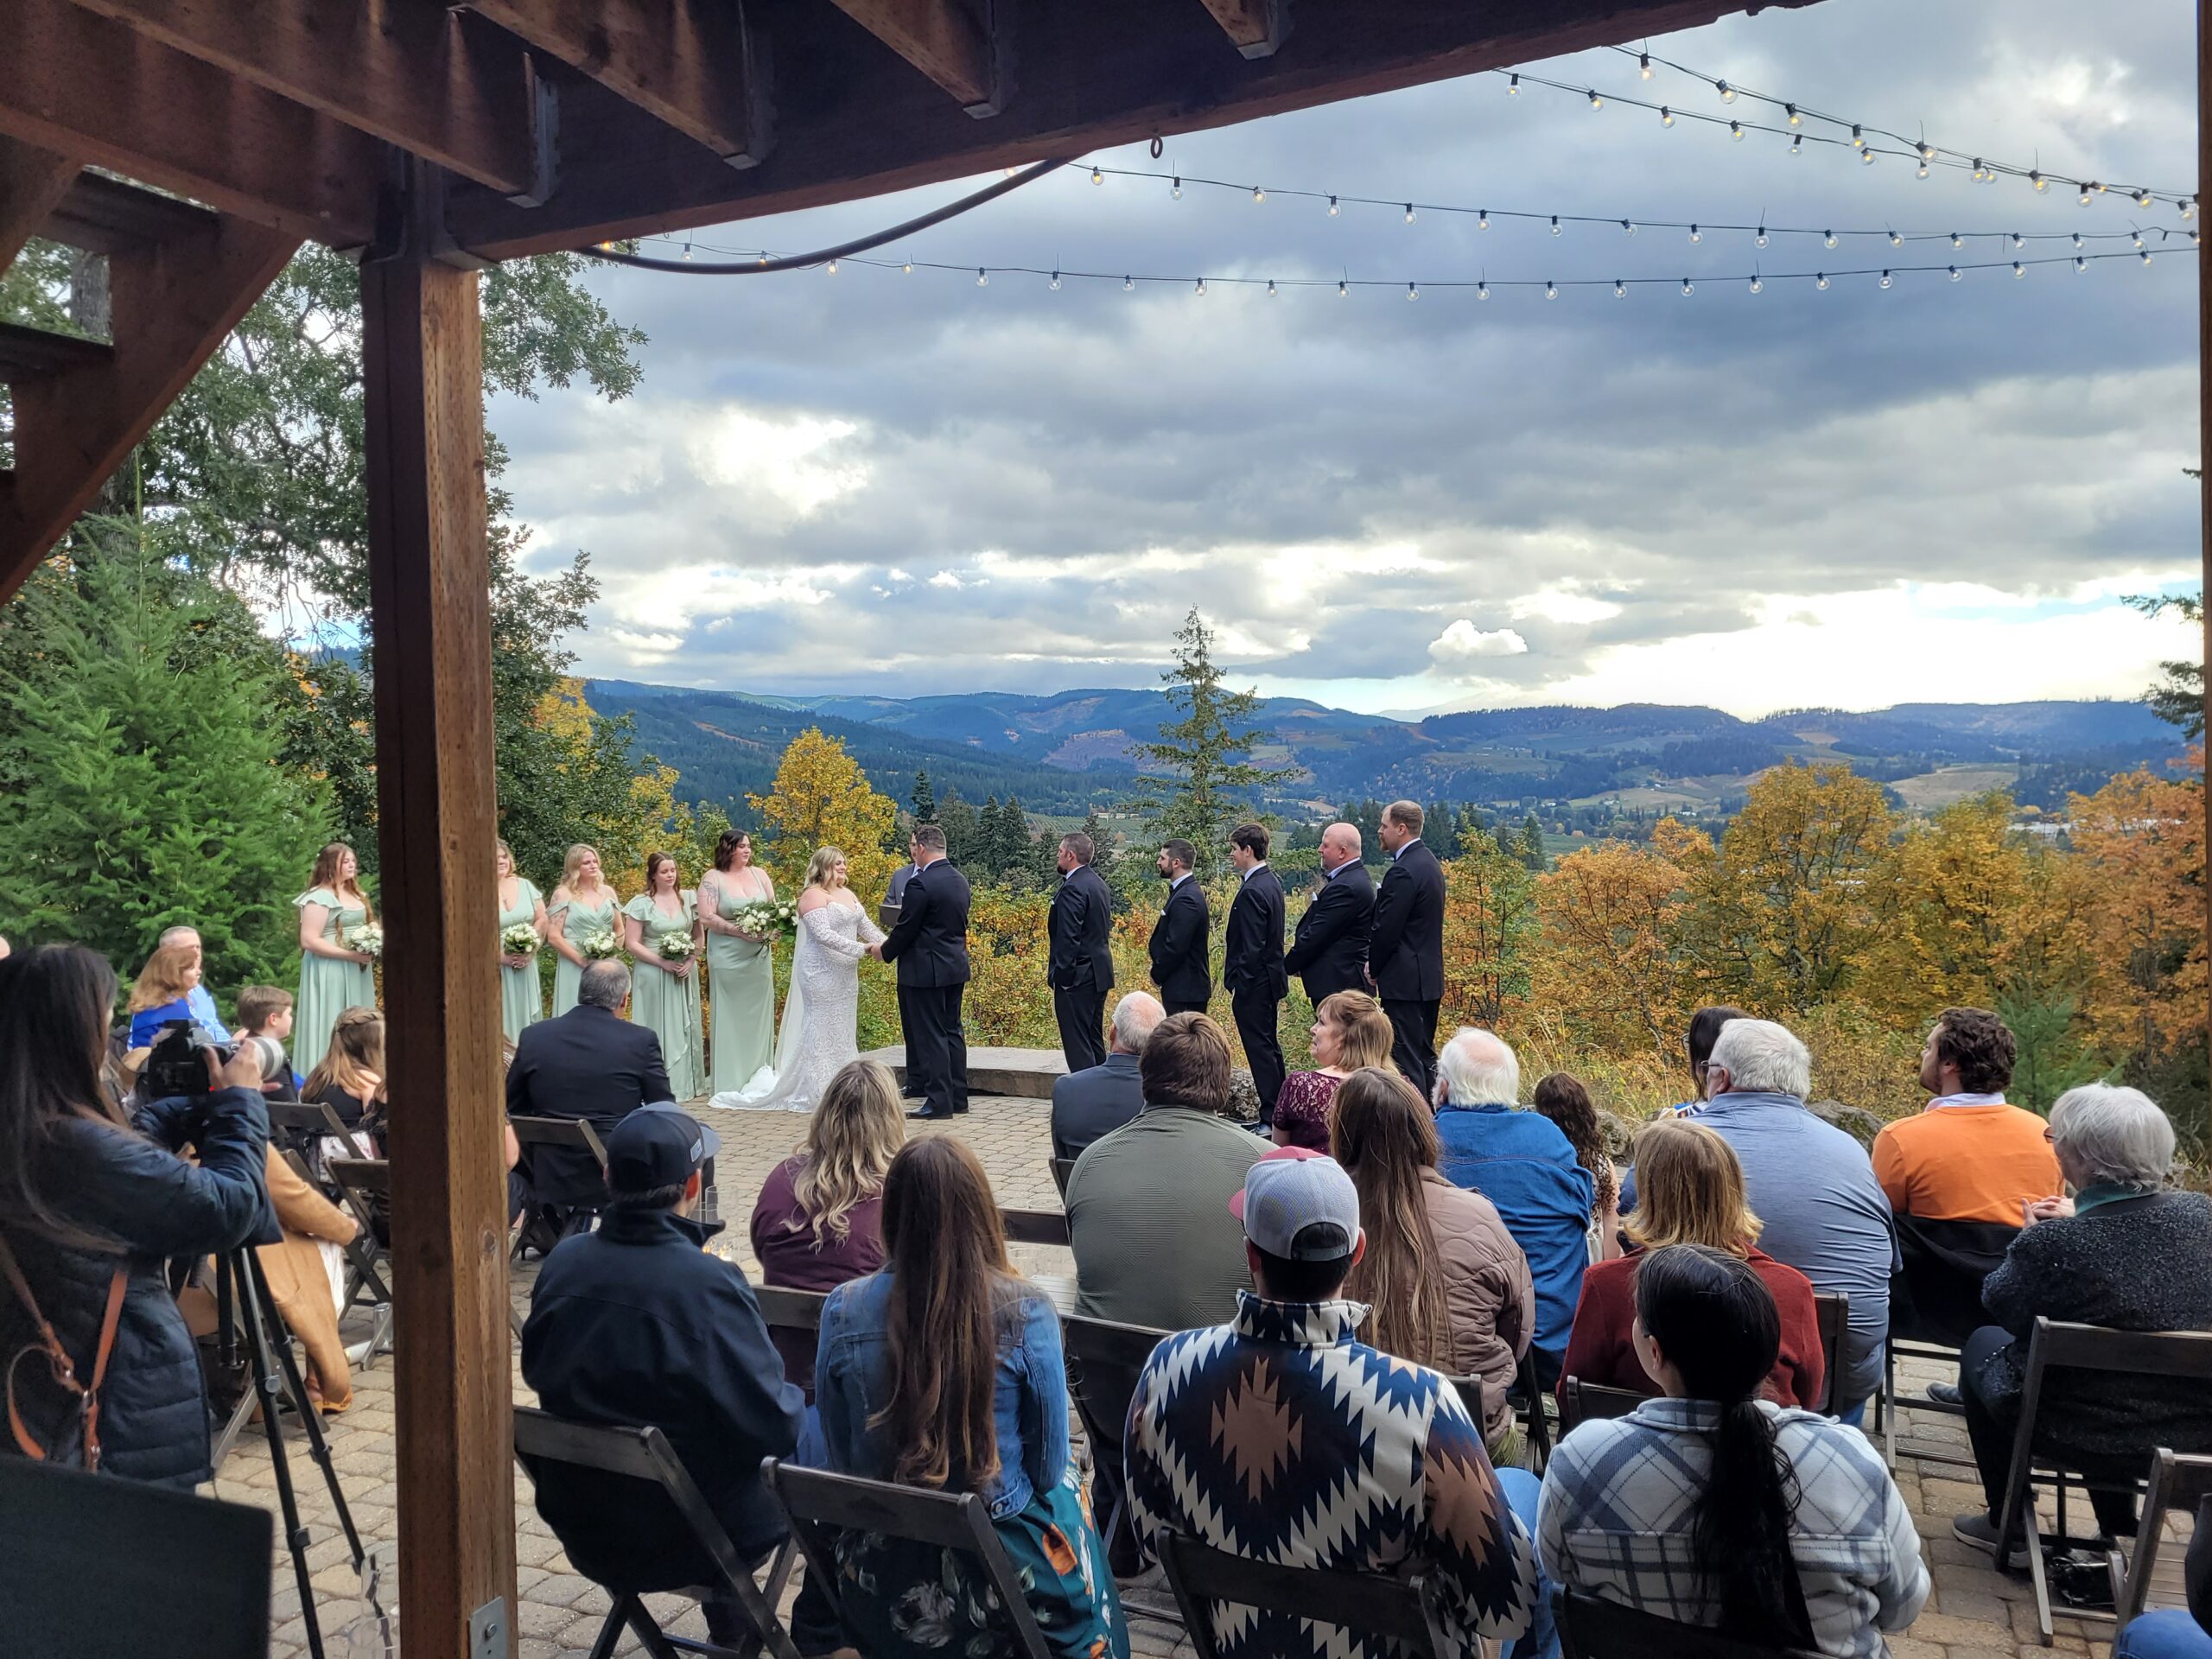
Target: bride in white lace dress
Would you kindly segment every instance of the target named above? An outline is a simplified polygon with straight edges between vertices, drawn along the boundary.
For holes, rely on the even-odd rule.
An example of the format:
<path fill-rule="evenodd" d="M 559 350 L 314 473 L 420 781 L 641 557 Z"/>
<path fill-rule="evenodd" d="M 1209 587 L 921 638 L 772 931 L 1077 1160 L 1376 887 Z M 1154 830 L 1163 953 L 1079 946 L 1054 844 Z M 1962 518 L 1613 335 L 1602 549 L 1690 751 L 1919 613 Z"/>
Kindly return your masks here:
<path fill-rule="evenodd" d="M 806 887 L 798 900 L 798 925 L 791 981 L 775 1050 L 772 1084 L 715 1095 L 709 1104 L 719 1109 L 810 1110 L 840 1067 L 857 1058 L 858 963 L 885 937 L 849 888 L 847 859 L 838 849 L 825 846 L 817 850 L 809 865 Z"/>

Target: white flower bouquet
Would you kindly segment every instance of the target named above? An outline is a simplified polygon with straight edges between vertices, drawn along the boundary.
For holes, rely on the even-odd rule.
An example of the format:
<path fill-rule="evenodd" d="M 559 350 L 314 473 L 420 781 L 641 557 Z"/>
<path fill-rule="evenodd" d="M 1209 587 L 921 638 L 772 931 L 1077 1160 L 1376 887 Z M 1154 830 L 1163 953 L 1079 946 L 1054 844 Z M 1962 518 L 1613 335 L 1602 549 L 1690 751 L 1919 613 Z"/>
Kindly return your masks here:
<path fill-rule="evenodd" d="M 765 899 L 748 901 L 740 906 L 730 918 L 734 924 L 747 933 L 765 941 L 792 936 L 798 928 L 798 912 L 794 901 L 780 899 Z"/>
<path fill-rule="evenodd" d="M 696 954 L 696 944 L 691 935 L 672 932 L 661 935 L 655 945 L 656 954 L 664 961 L 678 962 L 689 960 Z"/>
<path fill-rule="evenodd" d="M 342 933 L 342 941 L 348 949 L 380 959 L 384 944 L 384 931 L 380 925 L 370 921 L 346 930 Z"/>
<path fill-rule="evenodd" d="M 542 941 L 534 925 L 526 922 L 507 926 L 500 934 L 501 952 L 507 955 L 536 955 L 542 948 Z"/>
<path fill-rule="evenodd" d="M 620 936 L 611 929 L 601 929 L 585 935 L 576 942 L 581 952 L 589 960 L 609 960 L 621 953 L 622 944 Z"/>

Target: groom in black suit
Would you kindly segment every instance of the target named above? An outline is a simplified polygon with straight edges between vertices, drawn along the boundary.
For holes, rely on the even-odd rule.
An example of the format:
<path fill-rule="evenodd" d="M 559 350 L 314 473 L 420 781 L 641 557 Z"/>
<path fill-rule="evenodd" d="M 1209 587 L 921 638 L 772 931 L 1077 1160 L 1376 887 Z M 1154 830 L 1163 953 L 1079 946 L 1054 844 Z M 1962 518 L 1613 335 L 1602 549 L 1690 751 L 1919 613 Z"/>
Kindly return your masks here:
<path fill-rule="evenodd" d="M 1286 962 L 1287 971 L 1300 977 L 1311 1001 L 1317 1007 L 1325 997 L 1340 990 L 1367 990 L 1367 958 L 1374 890 L 1362 861 L 1362 843 L 1357 828 L 1339 821 L 1323 830 L 1320 849 L 1324 881 L 1300 918 Z"/>
<path fill-rule="evenodd" d="M 1275 1100 L 1287 1071 L 1278 1035 L 1280 1007 L 1287 994 L 1287 976 L 1284 963 L 1285 902 L 1280 882 L 1266 862 L 1271 838 L 1267 828 L 1256 823 L 1246 823 L 1231 830 L 1229 855 L 1240 874 L 1240 887 L 1229 914 L 1224 934 L 1224 982 L 1231 995 L 1231 1010 L 1254 1080 L 1262 1126 L 1271 1125 Z"/>
<path fill-rule="evenodd" d="M 1425 1099 L 1432 1097 L 1435 1066 L 1434 1038 L 1444 987 L 1443 944 L 1446 879 L 1440 862 L 1421 838 L 1424 813 L 1418 803 L 1402 799 L 1384 809 L 1378 832 L 1384 849 L 1393 856 L 1374 904 L 1369 948 L 1370 973 L 1394 1032 L 1393 1060 Z"/>
<path fill-rule="evenodd" d="M 1090 836 L 1077 830 L 1061 838 L 1057 856 L 1062 880 L 1052 901 L 1048 920 L 1049 946 L 1047 976 L 1069 1075 L 1103 1065 L 1108 1055 L 1102 1033 L 1105 995 L 1114 984 L 1110 945 L 1111 893 L 1093 866 L 1096 848 Z"/>
<path fill-rule="evenodd" d="M 936 824 L 916 827 L 909 844 L 915 869 L 905 887 L 899 921 L 881 944 L 870 949 L 882 960 L 894 962 L 911 1019 L 904 1032 L 909 1077 L 920 1080 L 925 1104 L 909 1118 L 943 1120 L 968 1110 L 968 1080 L 961 1001 L 971 973 L 966 937 L 970 903 L 969 883 L 945 858 L 944 832 Z"/>

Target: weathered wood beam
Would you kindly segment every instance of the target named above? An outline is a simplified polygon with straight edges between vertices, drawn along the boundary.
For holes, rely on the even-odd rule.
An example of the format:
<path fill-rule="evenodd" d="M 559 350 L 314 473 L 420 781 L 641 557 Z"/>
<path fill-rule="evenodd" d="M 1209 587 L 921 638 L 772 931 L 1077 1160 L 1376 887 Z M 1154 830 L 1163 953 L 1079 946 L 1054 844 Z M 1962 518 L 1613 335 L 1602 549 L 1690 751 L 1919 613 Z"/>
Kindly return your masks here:
<path fill-rule="evenodd" d="M 84 251 L 111 255 L 213 230 L 219 216 L 207 208 L 98 174 L 86 172 L 79 175 L 36 232 L 42 237 Z"/>
<path fill-rule="evenodd" d="M 0 496 L 0 603 L 13 594 L 282 269 L 297 246 L 296 238 L 232 217 L 224 217 L 201 232 L 110 257 L 114 349 L 14 388 L 16 466 L 14 487 Z"/>
<path fill-rule="evenodd" d="M 378 141 L 296 103 L 242 82 L 217 67 L 168 48 L 64 0 L 0 0 L 0 133 L 135 177 L 304 238 L 350 247 L 371 241 L 385 158 Z"/>
<path fill-rule="evenodd" d="M 491 890 L 480 877 L 493 859 L 494 822 L 489 583 L 478 276 L 432 263 L 435 223 L 429 168 L 413 165 L 404 253 L 363 267 L 365 446 L 382 900 L 395 963 L 385 988 L 391 1087 L 414 1104 L 391 1135 L 400 1593 L 410 1652 L 434 1659 L 514 1651 L 516 1551 L 497 965 L 482 944 L 497 927 Z M 471 1623 L 491 1609 L 504 1624 L 497 1645 L 472 1639 Z"/>
<path fill-rule="evenodd" d="M 283 3 L 241 3 L 241 0 L 75 0 L 79 4 L 163 45 L 400 147 L 509 197 L 543 197 L 537 79 L 527 53 L 498 33 L 434 0 L 283 0 Z"/>
<path fill-rule="evenodd" d="M 19 385 L 71 371 L 105 365 L 113 358 L 113 349 L 108 343 L 0 321 L 0 384 Z"/>
<path fill-rule="evenodd" d="M 1484 6 L 1440 6 L 1395 0 L 1300 0 L 1296 33 L 1274 57 L 1248 60 L 1222 50 L 1219 25 L 1192 0 L 1119 0 L 1081 6 L 1061 0 L 996 0 L 1019 54 L 1020 94 L 995 120 L 969 121 L 947 97 L 830 8 L 803 3 L 766 10 L 757 24 L 779 70 L 778 150 L 766 164 L 738 175 L 716 167 L 669 133 L 639 130 L 632 112 L 588 86 L 564 100 L 564 181 L 553 201 L 528 213 L 474 186 L 454 192 L 448 226 L 457 245 L 483 257 L 501 258 L 808 207 L 990 173 L 1002 167 L 1254 118 L 1690 27 L 1758 6 L 1758 0 L 1494 0 Z"/>
<path fill-rule="evenodd" d="M 1006 94 L 991 35 L 963 0 L 833 0 L 836 6 L 950 96 L 971 117 L 996 116 L 1003 109 Z M 988 11 L 995 0 L 980 0 Z"/>
<path fill-rule="evenodd" d="M 471 9 L 543 53 L 572 67 L 735 168 L 753 168 L 766 155 L 770 143 L 767 77 L 744 0 L 467 0 Z"/>
<path fill-rule="evenodd" d="M 2205 667 L 2201 682 L 2205 713 L 2212 717 L 2212 284 L 2200 276 L 2199 299 L 2201 568 L 2200 601 L 2203 601 L 2202 638 Z M 2199 169 L 2212 166 L 2212 3 L 2200 0 L 2196 9 L 2198 133 Z M 2202 790 L 2203 818 L 2199 861 L 2212 858 L 2212 785 Z M 2212 957 L 2212 882 L 2206 882 L 2207 957 Z M 2199 189 L 2198 204 L 2201 213 L 2204 199 Z"/>
<path fill-rule="evenodd" d="M 4 271 L 32 237 L 38 234 L 52 210 L 67 193 L 81 166 L 76 158 L 0 136 L 0 271 Z"/>
<path fill-rule="evenodd" d="M 1289 27 L 1287 0 L 1200 0 L 1246 59 L 1270 57 L 1280 48 Z"/>

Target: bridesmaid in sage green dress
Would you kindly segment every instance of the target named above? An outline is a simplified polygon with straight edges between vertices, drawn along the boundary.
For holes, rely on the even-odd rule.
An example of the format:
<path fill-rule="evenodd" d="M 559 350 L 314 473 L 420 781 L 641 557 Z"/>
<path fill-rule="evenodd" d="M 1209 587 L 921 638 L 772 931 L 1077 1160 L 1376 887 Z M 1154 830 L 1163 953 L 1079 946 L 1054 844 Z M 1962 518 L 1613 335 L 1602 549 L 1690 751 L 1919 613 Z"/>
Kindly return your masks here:
<path fill-rule="evenodd" d="M 645 861 L 646 891 L 628 902 L 624 910 L 627 945 L 634 964 L 631 1020 L 655 1031 L 675 1100 L 688 1101 L 707 1094 L 697 965 L 700 933 L 694 901 L 678 889 L 678 872 L 672 856 L 654 851 Z M 690 941 L 694 955 L 675 962 L 660 955 L 660 941 L 673 935 Z"/>
<path fill-rule="evenodd" d="M 518 953 L 501 950 L 501 976 L 503 1033 L 508 1043 L 517 1042 L 523 1029 L 543 1017 L 543 1000 L 537 952 Z M 502 937 L 511 926 L 531 925 L 543 942 L 547 931 L 548 918 L 543 899 L 533 884 L 516 873 L 511 849 L 503 839 L 496 842 L 498 931 Z"/>
<path fill-rule="evenodd" d="M 325 1056 L 334 1023 L 346 1008 L 376 1007 L 374 957 L 344 944 L 344 932 L 373 920 L 373 907 L 358 884 L 358 861 L 349 845 L 334 842 L 321 849 L 314 868 L 309 889 L 294 900 L 300 912 L 299 936 L 302 958 L 292 1040 L 293 1065 L 303 1075 L 314 1070 Z"/>
<path fill-rule="evenodd" d="M 767 872 L 752 864 L 752 840 L 744 831 L 726 831 L 717 843 L 713 868 L 702 877 L 698 890 L 697 916 L 706 932 L 709 1006 L 712 1016 L 712 1084 L 715 1096 L 742 1091 L 759 1072 L 772 1065 L 775 1045 L 774 967 L 772 944 L 745 933 L 729 918 L 744 902 L 774 897 L 774 885 Z"/>
<path fill-rule="evenodd" d="M 563 878 L 549 901 L 546 912 L 554 930 L 548 938 L 559 957 L 556 972 L 551 1013 L 556 1019 L 575 1007 L 582 970 L 588 963 L 580 942 L 595 933 L 610 931 L 619 943 L 621 937 L 619 899 L 614 890 L 601 880 L 601 861 L 594 849 L 581 843 L 571 846 L 564 861 Z"/>

